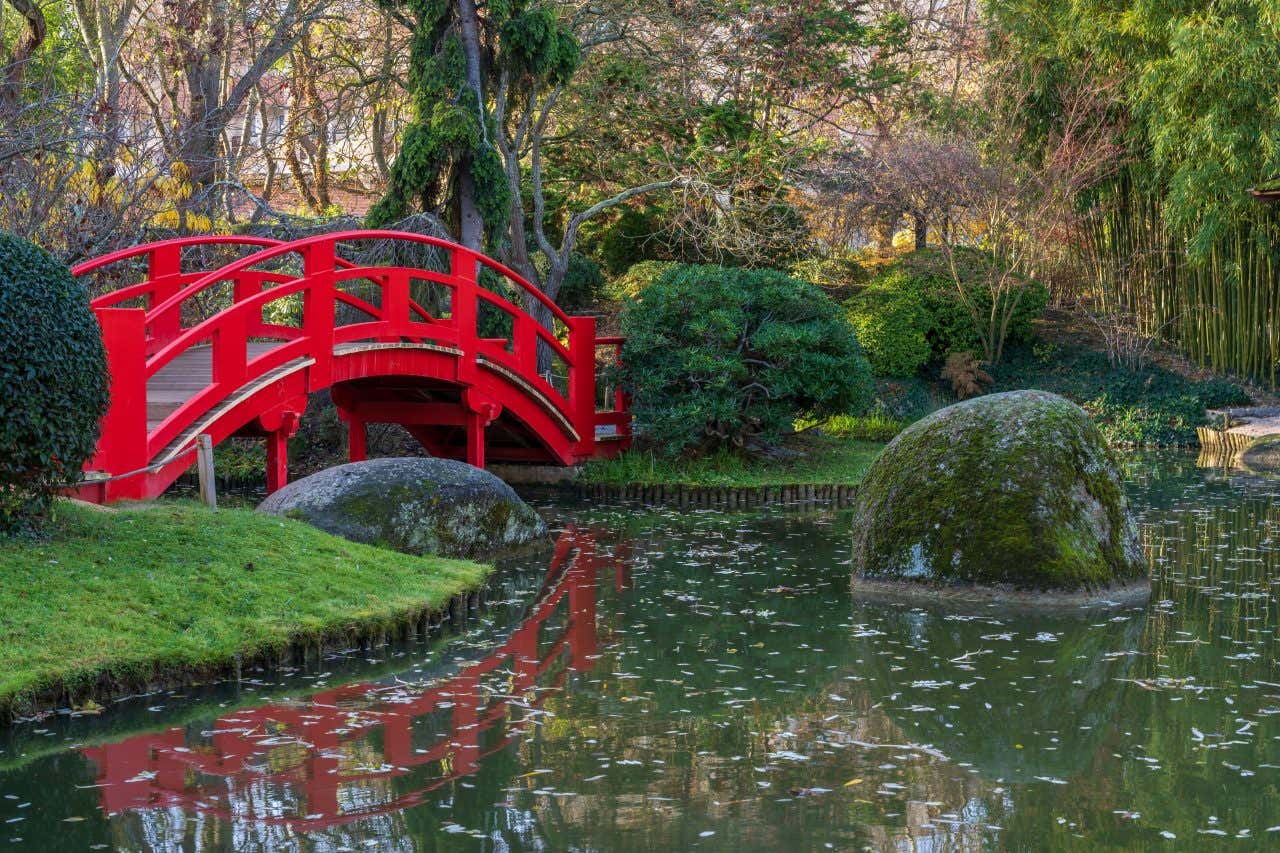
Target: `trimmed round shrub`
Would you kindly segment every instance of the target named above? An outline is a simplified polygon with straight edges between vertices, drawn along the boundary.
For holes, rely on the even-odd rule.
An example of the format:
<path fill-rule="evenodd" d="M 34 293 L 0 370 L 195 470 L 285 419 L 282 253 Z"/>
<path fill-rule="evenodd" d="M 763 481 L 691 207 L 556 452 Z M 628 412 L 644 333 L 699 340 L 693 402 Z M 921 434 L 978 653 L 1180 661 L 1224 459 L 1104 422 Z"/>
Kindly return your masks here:
<path fill-rule="evenodd" d="M 88 295 L 66 267 L 42 249 L 7 232 L 0 232 L 0 536 L 36 531 L 48 512 L 53 497 L 61 485 L 78 480 L 83 464 L 95 449 L 100 421 L 108 405 L 106 359 L 99 328 L 90 309 Z"/>
<path fill-rule="evenodd" d="M 930 326 L 930 318 L 918 297 L 910 292 L 897 292 L 881 288 L 869 288 L 848 303 L 850 320 L 875 374 L 886 377 L 908 377 L 914 375 L 931 357 L 931 347 L 927 336 Z"/>
<path fill-rule="evenodd" d="M 666 454 L 771 443 L 793 429 L 797 418 L 813 419 L 864 409 L 871 392 L 871 369 L 841 308 L 818 289 L 778 271 L 706 266 L 673 266 L 623 310 L 622 329 L 627 338 L 623 354 L 622 381 L 632 398 L 637 435 Z"/>

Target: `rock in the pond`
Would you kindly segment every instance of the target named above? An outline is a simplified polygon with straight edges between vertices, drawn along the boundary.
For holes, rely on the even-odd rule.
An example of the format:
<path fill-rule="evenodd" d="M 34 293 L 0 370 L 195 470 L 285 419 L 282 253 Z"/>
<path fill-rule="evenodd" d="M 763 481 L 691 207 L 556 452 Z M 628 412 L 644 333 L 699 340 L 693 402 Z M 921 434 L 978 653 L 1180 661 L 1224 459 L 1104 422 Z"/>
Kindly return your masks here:
<path fill-rule="evenodd" d="M 385 458 L 336 466 L 290 483 L 264 500 L 258 510 L 305 521 L 323 530 L 357 542 L 378 545 L 409 553 L 464 557 L 476 557 L 523 545 L 546 534 L 545 522 L 506 483 L 486 471 L 461 462 L 434 458 Z"/>
<path fill-rule="evenodd" d="M 942 409 L 904 430 L 871 466 L 859 489 L 853 533 L 854 578 L 935 586 L 968 585 L 1033 592 L 1085 592 L 1146 584 L 1146 568 L 1113 457 L 1096 426 L 1082 409 L 1061 397 L 1043 391 L 1017 391 L 984 396 Z"/>
<path fill-rule="evenodd" d="M 1239 460 L 1242 467 L 1251 472 L 1262 474 L 1275 474 L 1280 473 L 1280 435 L 1267 435 L 1257 439 L 1240 453 Z"/>

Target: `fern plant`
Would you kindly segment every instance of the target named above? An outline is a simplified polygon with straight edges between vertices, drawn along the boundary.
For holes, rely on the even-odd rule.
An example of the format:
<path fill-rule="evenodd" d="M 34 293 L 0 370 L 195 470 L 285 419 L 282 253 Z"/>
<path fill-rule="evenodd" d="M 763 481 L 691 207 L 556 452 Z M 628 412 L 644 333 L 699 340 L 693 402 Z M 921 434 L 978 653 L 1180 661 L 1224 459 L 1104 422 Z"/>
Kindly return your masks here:
<path fill-rule="evenodd" d="M 950 383 L 954 395 L 959 399 L 965 399 L 982 394 L 985 386 L 989 386 L 994 380 L 982 367 L 980 363 L 971 352 L 964 351 L 951 353 L 947 358 L 941 373 L 941 378 Z"/>

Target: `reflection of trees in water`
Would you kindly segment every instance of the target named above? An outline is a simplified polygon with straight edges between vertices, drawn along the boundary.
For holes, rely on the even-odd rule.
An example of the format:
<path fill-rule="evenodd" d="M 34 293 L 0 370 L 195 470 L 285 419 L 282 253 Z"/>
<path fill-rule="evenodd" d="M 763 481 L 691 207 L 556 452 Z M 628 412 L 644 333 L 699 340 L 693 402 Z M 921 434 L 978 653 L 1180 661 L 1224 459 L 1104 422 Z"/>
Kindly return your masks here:
<path fill-rule="evenodd" d="M 1132 667 L 1131 656 L 1122 652 L 1136 647 L 1145 617 L 1142 611 L 1041 612 L 1011 616 L 994 611 L 882 608 L 855 614 L 855 621 L 871 624 L 885 633 L 860 640 L 858 656 L 867 663 L 867 689 L 884 703 L 898 727 L 914 742 L 932 744 L 953 762 L 965 763 L 986 779 L 1076 775 L 1086 767 L 1111 723 Z"/>
<path fill-rule="evenodd" d="M 1146 512 L 1142 534 L 1155 572 L 1151 603 L 1144 613 L 1088 617 L 1073 628 L 1040 616 L 1035 621 L 1002 619 L 999 627 L 903 612 L 859 616 L 899 641 L 867 637 L 861 657 L 875 665 L 868 701 L 900 693 L 898 703 L 883 703 L 903 737 L 934 744 L 951 760 L 918 767 L 911 797 L 955 804 L 964 794 L 955 787 L 955 768 L 971 762 L 1004 848 L 1047 850 L 1143 849 L 1169 843 L 1167 832 L 1192 850 L 1208 831 L 1252 830 L 1255 836 L 1280 822 L 1274 767 L 1280 767 L 1280 751 L 1266 720 L 1280 712 L 1280 678 L 1276 678 L 1275 631 L 1280 618 L 1272 591 L 1280 576 L 1280 506 L 1269 496 L 1246 495 L 1196 474 L 1164 484 L 1170 500 Z M 967 690 L 930 691 L 937 699 L 914 701 L 910 685 L 922 678 L 967 683 L 947 668 L 953 659 L 979 646 L 973 634 L 1014 633 L 1003 654 L 975 657 L 973 679 L 984 679 Z M 1041 646 L 1031 638 L 1043 631 L 1060 635 L 1055 643 Z"/>
<path fill-rule="evenodd" d="M 1141 611 L 1041 612 L 1017 615 L 991 608 L 960 610 L 944 607 L 890 607 L 868 602 L 855 605 L 857 694 L 859 706 L 876 731 L 864 740 L 872 743 L 928 746 L 928 756 L 903 765 L 901 804 L 896 821 L 880 817 L 873 833 L 876 850 L 913 849 L 926 838 L 928 849 L 978 850 L 994 846 L 1028 850 L 1011 841 L 1027 842 L 1014 828 L 1024 811 L 1043 819 L 1044 812 L 1028 808 L 1028 784 L 1052 789 L 1057 797 L 1065 787 L 1044 780 L 1067 782 L 1092 775 L 1101 755 L 1108 754 L 1122 697 L 1131 690 L 1132 656 L 1116 653 L 1136 646 L 1145 617 Z M 1107 802 L 1110 794 L 1094 784 L 1090 795 Z"/>
<path fill-rule="evenodd" d="M 1241 680 L 1267 681 L 1274 664 L 1275 605 L 1260 592 L 1277 576 L 1274 533 L 1280 514 L 1269 505 L 1184 479 L 1181 497 L 1146 513 L 1143 531 L 1159 571 L 1149 609 L 1017 615 L 848 602 L 847 538 L 829 516 L 666 514 L 616 522 L 628 531 L 595 543 L 597 570 L 571 584 L 547 581 L 537 599 L 561 602 L 521 636 L 537 652 L 510 655 L 466 686 L 378 684 L 292 708 L 339 721 L 349 732 L 336 752 L 308 737 L 262 746 L 240 766 L 246 778 L 203 772 L 138 784 L 147 791 L 165 783 L 203 795 L 235 795 L 236 818 L 162 799 L 120 809 L 133 812 L 112 822 L 122 848 L 146 849 L 148 837 L 200 837 L 191 847 L 287 846 L 266 816 L 274 810 L 323 850 L 372 838 L 426 849 L 474 849 L 480 832 L 509 849 L 688 849 L 699 842 L 733 850 L 807 848 L 830 842 L 839 849 L 922 850 L 1143 848 L 1160 842 L 1161 827 L 1193 840 L 1208 813 L 1241 826 L 1257 826 L 1274 782 L 1258 765 L 1280 763 L 1271 735 L 1236 735 L 1241 714 L 1258 721 L 1269 704 L 1280 710 L 1280 686 L 1241 692 Z M 359 777 L 319 810 L 298 794 L 313 777 L 318 755 L 342 775 Z M 196 725 L 175 743 L 189 749 L 211 746 Z M 307 823 L 309 813 L 357 816 L 352 824 Z M 476 725 L 457 716 L 458 698 L 475 697 Z M 1204 750 L 1203 743 L 1233 738 L 1249 741 L 1221 752 Z M 253 711 L 224 715 L 270 725 Z M 1259 770 L 1246 779 L 1223 763 Z M 304 718 L 293 719 L 287 731 L 306 730 Z M 1142 821 L 1115 814 L 1126 809 L 1143 813 Z"/>
<path fill-rule="evenodd" d="M 590 670 L 597 649 L 596 584 L 602 565 L 616 562 L 598 557 L 591 535 L 573 529 L 560 537 L 542 590 L 526 618 L 500 647 L 443 682 L 422 686 L 398 681 L 351 685 L 323 691 L 302 702 L 280 703 L 225 714 L 205 730 L 176 728 L 84 750 L 96 767 L 104 810 L 118 815 L 111 831 L 127 849 L 279 849 L 305 831 L 311 849 L 356 848 L 370 838 L 379 839 L 379 849 L 411 849 L 442 832 L 446 819 L 482 815 L 500 795 L 516 766 L 510 745 L 529 732 L 546 696 L 571 673 Z M 446 814 L 413 805 L 433 802 L 443 790 L 454 808 Z M 486 763 L 487 774 L 477 774 L 482 760 L 505 753 L 507 758 Z"/>

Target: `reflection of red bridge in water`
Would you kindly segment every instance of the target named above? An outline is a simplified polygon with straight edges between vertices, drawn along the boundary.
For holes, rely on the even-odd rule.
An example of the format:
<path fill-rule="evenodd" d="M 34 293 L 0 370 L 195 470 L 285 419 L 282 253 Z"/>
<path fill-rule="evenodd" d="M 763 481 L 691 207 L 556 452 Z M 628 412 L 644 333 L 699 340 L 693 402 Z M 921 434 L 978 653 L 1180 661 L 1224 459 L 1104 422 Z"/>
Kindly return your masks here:
<path fill-rule="evenodd" d="M 621 394 L 598 395 L 597 362 L 615 360 L 622 339 L 597 337 L 594 317 L 570 317 L 521 276 L 483 255 L 443 240 L 400 232 L 353 231 L 286 242 L 245 236 L 189 237 L 138 246 L 81 264 L 73 272 L 83 278 L 95 277 L 98 289 L 123 284 L 92 301 L 107 349 L 112 401 L 90 469 L 94 485 L 82 488 L 83 498 L 99 501 L 157 496 L 194 462 L 197 436 L 208 433 L 215 444 L 234 435 L 266 438 L 268 492 L 287 482 L 287 439 L 296 432 L 311 393 L 329 389 L 340 415 L 349 425 L 351 460 L 364 459 L 367 423 L 400 423 L 434 456 L 463 459 L 482 468 L 487 460 L 565 465 L 618 451 L 628 441 L 629 420 Z M 397 253 L 435 254 L 428 268 L 361 264 L 343 257 L 361 246 L 389 246 Z M 249 249 L 250 254 L 220 266 L 208 256 Z"/>
<path fill-rule="evenodd" d="M 318 693 L 304 703 L 272 705 L 230 713 L 215 722 L 207 739 L 191 743 L 182 727 L 83 750 L 96 765 L 104 810 L 108 813 L 174 807 L 231 820 L 287 825 L 298 831 L 314 831 L 376 815 L 393 813 L 421 802 L 434 789 L 478 771 L 481 759 L 510 745 L 543 701 L 538 679 L 548 673 L 557 688 L 569 671 L 583 672 L 593 668 L 597 649 L 596 586 L 600 569 L 612 566 L 619 590 L 627 583 L 623 560 L 598 553 L 591 533 L 572 529 L 559 537 L 546 581 L 527 618 L 503 645 L 480 661 L 464 666 L 456 676 L 422 693 L 408 694 L 403 686 L 372 683 L 350 685 Z M 378 804 L 344 808 L 341 791 L 378 780 L 401 777 L 435 764 L 441 772 L 426 783 Z M 246 809 L 259 800 L 251 789 L 270 783 L 290 790 L 271 804 L 294 814 L 254 814 Z M 414 725 L 445 709 L 450 712 L 449 733 L 422 744 Z M 377 768 L 360 761 L 357 745 L 380 728 L 383 755 Z M 558 636 L 540 644 L 540 631 L 567 599 L 567 624 Z M 481 683 L 485 676 L 504 676 L 501 692 L 486 692 Z M 482 745 L 482 735 L 498 726 L 497 736 Z"/>

